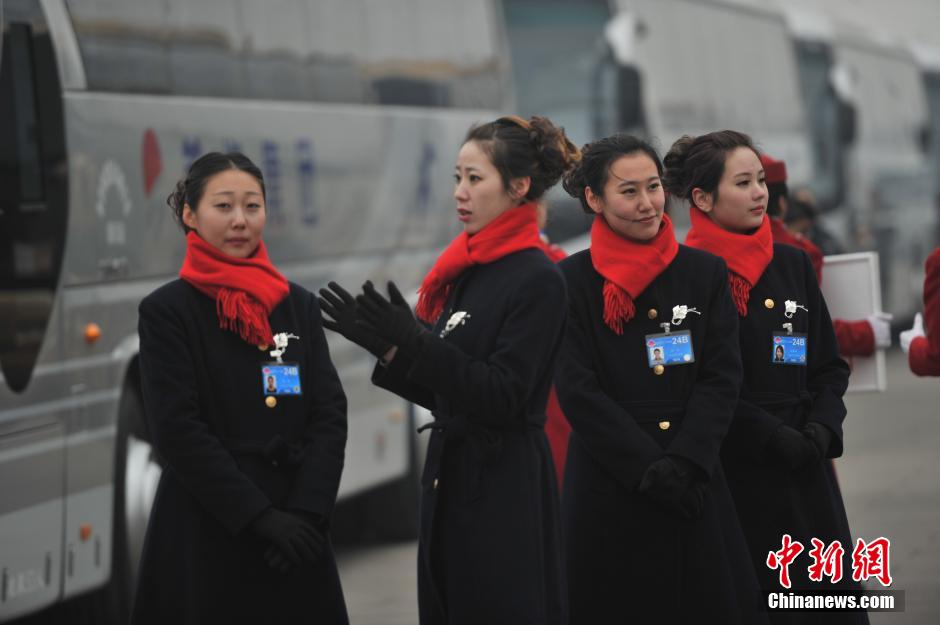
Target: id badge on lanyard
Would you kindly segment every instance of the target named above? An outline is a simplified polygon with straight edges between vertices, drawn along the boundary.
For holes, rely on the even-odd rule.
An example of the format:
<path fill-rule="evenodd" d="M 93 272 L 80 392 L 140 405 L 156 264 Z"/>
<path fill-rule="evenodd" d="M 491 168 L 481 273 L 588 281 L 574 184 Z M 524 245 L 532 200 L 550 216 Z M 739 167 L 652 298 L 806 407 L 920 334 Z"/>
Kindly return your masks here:
<path fill-rule="evenodd" d="M 261 364 L 261 372 L 263 392 L 265 396 L 297 396 L 302 395 L 302 391 L 300 379 L 300 367 L 298 363 L 270 362 Z"/>
<path fill-rule="evenodd" d="M 777 365 L 787 365 L 806 366 L 807 362 L 807 335 L 803 333 L 775 332 L 772 335 L 771 358 L 771 363 Z"/>
<path fill-rule="evenodd" d="M 690 330 L 684 331 L 645 335 L 645 347 L 649 367 L 679 365 L 694 363 L 694 352 Z"/>

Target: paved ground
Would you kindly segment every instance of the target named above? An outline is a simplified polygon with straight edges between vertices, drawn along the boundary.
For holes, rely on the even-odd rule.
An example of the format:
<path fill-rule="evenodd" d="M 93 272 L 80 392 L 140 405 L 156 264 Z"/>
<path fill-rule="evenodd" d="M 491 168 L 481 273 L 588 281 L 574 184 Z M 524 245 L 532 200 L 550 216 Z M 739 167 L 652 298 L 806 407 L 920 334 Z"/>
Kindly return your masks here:
<path fill-rule="evenodd" d="M 858 394 L 847 397 L 849 413 L 846 423 L 845 456 L 837 464 L 853 534 L 868 540 L 884 535 L 892 540 L 891 568 L 896 588 L 906 591 L 907 612 L 873 614 L 872 625 L 932 625 L 940 621 L 940 451 L 940 379 L 921 379 L 909 374 L 902 354 L 896 350 L 888 356 L 888 392 L 881 394 Z M 340 547 L 340 568 L 353 625 L 404 625 L 417 623 L 415 543 Z"/>

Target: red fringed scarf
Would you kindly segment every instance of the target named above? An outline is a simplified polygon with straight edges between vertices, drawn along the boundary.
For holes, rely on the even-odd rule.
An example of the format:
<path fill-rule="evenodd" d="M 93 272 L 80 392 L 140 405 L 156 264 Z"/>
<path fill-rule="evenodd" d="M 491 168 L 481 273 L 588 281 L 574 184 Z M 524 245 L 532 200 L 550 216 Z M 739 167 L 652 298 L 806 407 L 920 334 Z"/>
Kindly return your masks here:
<path fill-rule="evenodd" d="M 595 217 L 591 233 L 591 258 L 594 269 L 605 278 L 603 289 L 604 305 L 604 323 L 619 336 L 623 333 L 623 324 L 631 320 L 635 313 L 634 301 L 658 275 L 669 266 L 676 256 L 679 247 L 674 235 L 673 225 L 668 215 L 664 214 L 659 232 L 650 240 L 642 243 L 629 240 L 614 231 L 603 216 Z"/>
<path fill-rule="evenodd" d="M 248 258 L 243 259 L 230 256 L 213 247 L 192 230 L 187 236 L 186 255 L 179 276 L 215 301 L 221 328 L 237 332 L 243 340 L 254 345 L 273 345 L 273 335 L 268 318 L 271 312 L 289 293 L 289 284 L 269 260 L 264 243 L 260 242 L 256 251 Z"/>
<path fill-rule="evenodd" d="M 507 210 L 471 237 L 464 231 L 454 239 L 438 258 L 419 288 L 419 298 L 416 308 L 416 315 L 424 321 L 433 324 L 441 314 L 454 283 L 464 270 L 473 265 L 491 263 L 506 255 L 524 249 L 541 247 L 535 204 L 530 202 Z"/>
<path fill-rule="evenodd" d="M 740 234 L 727 231 L 716 224 L 705 214 L 697 208 L 690 206 L 691 228 L 685 240 L 686 245 L 707 251 L 724 259 L 729 267 L 729 283 L 733 299 L 740 315 L 746 317 L 750 290 L 759 280 L 767 266 L 773 260 L 773 242 L 770 219 L 765 215 L 762 223 L 753 234 Z"/>

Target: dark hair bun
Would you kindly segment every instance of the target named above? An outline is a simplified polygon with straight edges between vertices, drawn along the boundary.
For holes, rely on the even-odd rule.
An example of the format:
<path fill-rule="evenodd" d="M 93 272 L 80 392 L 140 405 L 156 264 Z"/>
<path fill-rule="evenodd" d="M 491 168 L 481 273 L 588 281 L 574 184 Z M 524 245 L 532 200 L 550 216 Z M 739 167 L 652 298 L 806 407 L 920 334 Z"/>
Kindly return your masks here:
<path fill-rule="evenodd" d="M 554 125 L 548 118 L 535 116 L 528 120 L 515 116 L 504 116 L 492 122 L 471 127 L 464 141 L 477 141 L 500 174 L 505 188 L 509 189 L 510 181 L 518 178 L 529 177 L 531 182 L 526 198 L 531 201 L 537 200 L 561 179 L 562 175 L 580 160 L 580 152 L 565 134 L 563 128 Z"/>
<path fill-rule="evenodd" d="M 556 184 L 566 172 L 571 170 L 581 159 L 580 151 L 568 138 L 563 129 L 553 124 L 549 119 L 539 116 L 533 116 L 529 121 L 529 136 L 535 148 L 537 156 L 539 173 L 533 177 L 533 185 L 540 184 L 546 190 Z"/>
<path fill-rule="evenodd" d="M 684 135 L 673 143 L 663 160 L 665 171 L 663 182 L 665 190 L 673 196 L 679 198 L 684 198 L 692 191 L 688 187 L 688 173 L 685 166 L 689 153 L 696 138 L 689 135 Z"/>

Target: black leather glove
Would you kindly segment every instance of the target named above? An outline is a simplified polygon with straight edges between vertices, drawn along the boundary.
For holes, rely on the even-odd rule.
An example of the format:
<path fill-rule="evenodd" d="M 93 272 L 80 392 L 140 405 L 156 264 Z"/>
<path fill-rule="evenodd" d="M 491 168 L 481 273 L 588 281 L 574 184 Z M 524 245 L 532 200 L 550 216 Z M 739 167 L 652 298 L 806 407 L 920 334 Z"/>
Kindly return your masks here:
<path fill-rule="evenodd" d="M 819 458 L 823 459 L 827 457 L 833 435 L 832 431 L 827 427 L 821 423 L 810 421 L 804 427 L 802 431 L 803 435 L 809 438 L 815 445 L 819 453 Z"/>
<path fill-rule="evenodd" d="M 369 280 L 363 286 L 363 294 L 356 297 L 358 307 L 366 328 L 406 353 L 413 354 L 417 351 L 420 338 L 427 333 L 415 317 L 410 307 L 393 282 L 387 282 L 390 301 L 377 291 Z"/>
<path fill-rule="evenodd" d="M 324 550 L 325 538 L 322 532 L 299 516 L 270 507 L 260 514 L 250 525 L 250 530 L 271 544 L 265 552 L 265 559 L 271 567 L 283 573 L 291 572 L 303 564 L 315 562 L 322 554 Z"/>
<path fill-rule="evenodd" d="M 647 494 L 656 503 L 686 519 L 691 519 L 700 517 L 704 502 L 705 486 L 695 475 L 699 472 L 691 462 L 678 456 L 664 456 L 650 464 L 640 482 L 638 492 Z"/>
<path fill-rule="evenodd" d="M 356 302 L 352 295 L 336 283 L 331 281 L 328 285 L 329 289 L 320 289 L 319 301 L 321 309 L 329 318 L 323 317 L 323 326 L 340 334 L 352 342 L 362 347 L 378 358 L 383 357 L 392 346 L 361 324 Z"/>
<path fill-rule="evenodd" d="M 820 456 L 819 451 L 815 443 L 801 432 L 783 423 L 777 429 L 768 442 L 768 451 L 773 458 L 792 471 L 800 470 L 809 464 L 819 460 Z"/>

